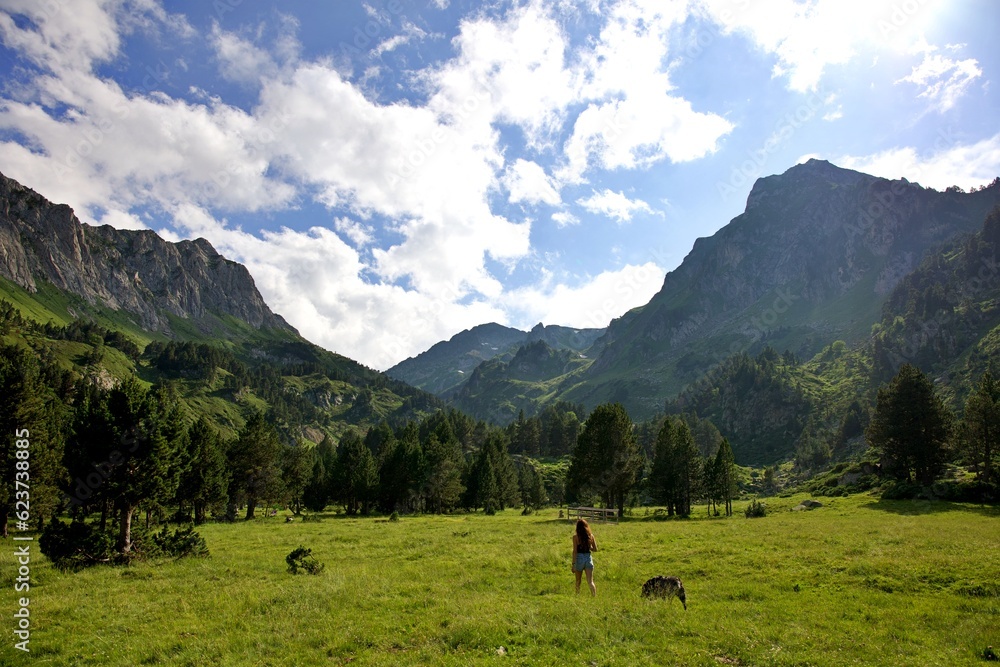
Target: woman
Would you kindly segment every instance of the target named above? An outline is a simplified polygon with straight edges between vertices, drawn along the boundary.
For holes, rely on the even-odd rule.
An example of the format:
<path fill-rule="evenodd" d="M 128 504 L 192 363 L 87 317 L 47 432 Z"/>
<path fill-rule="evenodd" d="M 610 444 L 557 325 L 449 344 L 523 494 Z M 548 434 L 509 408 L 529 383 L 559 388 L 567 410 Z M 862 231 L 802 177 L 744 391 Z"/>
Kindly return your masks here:
<path fill-rule="evenodd" d="M 576 529 L 572 539 L 573 545 L 573 556 L 572 569 L 576 577 L 576 593 L 579 595 L 583 571 L 585 571 L 592 596 L 596 596 L 596 586 L 593 579 L 593 573 L 594 565 L 591 554 L 597 550 L 597 544 L 588 524 L 584 519 L 579 519 L 576 524 Z"/>

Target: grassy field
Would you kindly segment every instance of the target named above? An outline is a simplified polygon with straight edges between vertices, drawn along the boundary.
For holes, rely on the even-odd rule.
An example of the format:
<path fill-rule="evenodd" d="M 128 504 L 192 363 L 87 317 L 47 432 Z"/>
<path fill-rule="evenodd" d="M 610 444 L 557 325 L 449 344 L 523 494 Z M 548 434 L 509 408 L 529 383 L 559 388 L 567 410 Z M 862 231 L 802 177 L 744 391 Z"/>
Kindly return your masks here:
<path fill-rule="evenodd" d="M 0 653 L 2 664 L 83 665 L 579 665 L 584 667 L 614 665 L 987 665 L 982 653 L 989 644 L 1000 649 L 1000 511 L 969 505 L 905 501 L 885 502 L 866 496 L 822 500 L 825 506 L 805 513 L 789 510 L 806 496 L 769 500 L 769 516 L 656 521 L 639 511 L 619 524 L 594 527 L 601 549 L 595 555 L 598 596 L 575 595 L 569 564 L 571 527 L 552 510 L 525 517 L 512 510 L 496 516 L 470 515 L 403 517 L 400 521 L 326 516 L 321 521 L 284 523 L 281 517 L 237 525 L 213 524 L 201 528 L 212 554 L 208 558 L 96 568 L 73 574 L 53 570 L 33 546 L 30 657 L 13 648 L 15 549 L 8 540 L 2 563 L 4 640 Z M 685 612 L 677 601 L 647 601 L 638 594 L 644 579 L 656 574 L 675 574 L 685 581 L 689 609 Z M 287 574 L 284 557 L 300 544 L 311 548 L 326 569 L 318 576 Z"/>

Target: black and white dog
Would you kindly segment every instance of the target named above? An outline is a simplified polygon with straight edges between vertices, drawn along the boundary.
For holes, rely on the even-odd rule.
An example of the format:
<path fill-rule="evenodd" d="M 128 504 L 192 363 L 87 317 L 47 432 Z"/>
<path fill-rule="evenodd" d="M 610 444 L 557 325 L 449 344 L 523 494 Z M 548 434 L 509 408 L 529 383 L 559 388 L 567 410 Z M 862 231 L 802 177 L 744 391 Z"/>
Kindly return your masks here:
<path fill-rule="evenodd" d="M 651 578 L 642 585 L 642 595 L 646 597 L 659 597 L 664 598 L 675 596 L 680 600 L 686 611 L 686 596 L 684 587 L 680 579 L 674 576 L 656 576 Z"/>

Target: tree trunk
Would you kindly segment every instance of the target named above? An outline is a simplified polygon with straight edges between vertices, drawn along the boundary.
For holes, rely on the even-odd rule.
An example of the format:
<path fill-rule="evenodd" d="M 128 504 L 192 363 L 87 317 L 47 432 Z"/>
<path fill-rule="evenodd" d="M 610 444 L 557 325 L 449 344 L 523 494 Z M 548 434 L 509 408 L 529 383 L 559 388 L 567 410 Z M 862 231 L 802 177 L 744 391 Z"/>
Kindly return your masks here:
<path fill-rule="evenodd" d="M 121 508 L 120 527 L 117 548 L 120 553 L 124 555 L 131 552 L 132 548 L 131 533 L 131 527 L 135 506 L 127 505 L 123 505 Z"/>
<path fill-rule="evenodd" d="M 255 510 L 257 502 L 257 499 L 252 497 L 248 497 L 247 502 L 247 509 L 245 519 L 247 520 L 251 520 L 255 518 Z"/>
<path fill-rule="evenodd" d="M 205 509 L 204 504 L 195 501 L 194 506 L 194 521 L 196 525 L 200 525 L 204 523 L 205 519 Z"/>

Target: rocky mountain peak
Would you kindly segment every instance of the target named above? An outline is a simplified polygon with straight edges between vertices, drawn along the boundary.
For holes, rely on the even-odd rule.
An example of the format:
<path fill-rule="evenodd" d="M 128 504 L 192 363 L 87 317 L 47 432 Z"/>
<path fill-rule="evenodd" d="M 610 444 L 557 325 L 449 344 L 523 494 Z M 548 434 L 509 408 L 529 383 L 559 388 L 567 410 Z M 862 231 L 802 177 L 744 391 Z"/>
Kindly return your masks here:
<path fill-rule="evenodd" d="M 294 329 L 267 307 L 246 267 L 222 257 L 206 239 L 169 243 L 150 230 L 121 230 L 108 226 L 91 226 L 80 222 L 69 206 L 49 202 L 35 192 L 0 173 L 0 274 L 30 292 L 37 291 L 40 281 L 48 282 L 61 290 L 78 295 L 90 304 L 131 313 L 143 328 L 169 334 L 171 330 L 170 316 L 194 320 L 199 326 L 208 327 L 211 317 L 232 316 L 256 328 Z"/>

